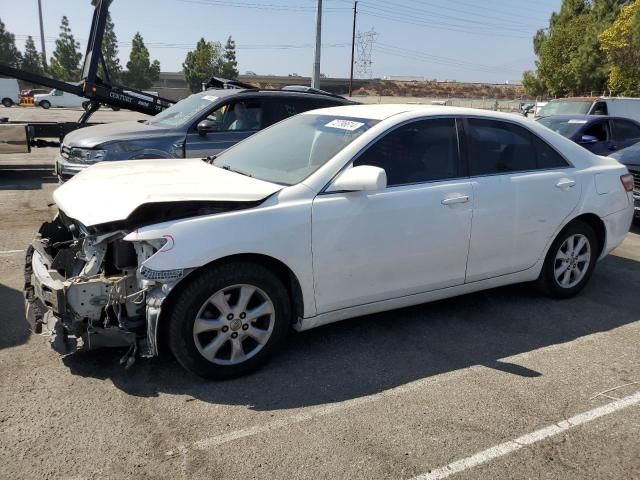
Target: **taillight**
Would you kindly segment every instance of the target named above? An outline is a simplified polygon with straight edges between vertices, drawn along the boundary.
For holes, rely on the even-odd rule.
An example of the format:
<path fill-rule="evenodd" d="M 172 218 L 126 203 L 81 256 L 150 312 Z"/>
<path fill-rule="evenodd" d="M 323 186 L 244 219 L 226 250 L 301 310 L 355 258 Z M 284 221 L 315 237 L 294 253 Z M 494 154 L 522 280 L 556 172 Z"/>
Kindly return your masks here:
<path fill-rule="evenodd" d="M 623 175 L 620 178 L 623 186 L 626 192 L 632 192 L 634 187 L 634 184 L 633 175 L 628 173 Z"/>

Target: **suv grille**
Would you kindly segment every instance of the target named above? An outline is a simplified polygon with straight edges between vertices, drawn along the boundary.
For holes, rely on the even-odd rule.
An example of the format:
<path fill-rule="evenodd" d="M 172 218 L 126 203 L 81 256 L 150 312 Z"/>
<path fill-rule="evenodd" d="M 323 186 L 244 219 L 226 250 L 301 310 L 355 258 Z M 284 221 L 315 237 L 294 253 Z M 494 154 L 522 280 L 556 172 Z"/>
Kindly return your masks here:
<path fill-rule="evenodd" d="M 637 194 L 638 193 L 640 192 L 640 172 L 635 172 L 633 171 L 629 173 L 632 173 L 634 181 L 634 190 Z"/>

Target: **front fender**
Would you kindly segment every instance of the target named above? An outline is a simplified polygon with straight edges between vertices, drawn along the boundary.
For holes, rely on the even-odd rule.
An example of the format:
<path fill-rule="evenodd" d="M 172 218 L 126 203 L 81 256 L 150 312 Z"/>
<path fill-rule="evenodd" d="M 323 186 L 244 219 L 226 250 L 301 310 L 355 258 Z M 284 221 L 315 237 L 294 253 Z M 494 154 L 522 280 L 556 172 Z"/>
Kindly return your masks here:
<path fill-rule="evenodd" d="M 171 248 L 163 248 L 141 264 L 150 269 L 159 271 L 198 268 L 220 259 L 239 254 L 254 254 L 267 256 L 277 260 L 288 266 L 298 280 L 302 291 L 305 317 L 315 315 L 311 243 L 311 202 L 306 200 L 284 205 L 263 206 L 250 209 L 173 221 L 141 228 L 129 234 L 125 239 L 129 241 L 136 241 L 157 239 L 169 236 L 173 242 Z"/>

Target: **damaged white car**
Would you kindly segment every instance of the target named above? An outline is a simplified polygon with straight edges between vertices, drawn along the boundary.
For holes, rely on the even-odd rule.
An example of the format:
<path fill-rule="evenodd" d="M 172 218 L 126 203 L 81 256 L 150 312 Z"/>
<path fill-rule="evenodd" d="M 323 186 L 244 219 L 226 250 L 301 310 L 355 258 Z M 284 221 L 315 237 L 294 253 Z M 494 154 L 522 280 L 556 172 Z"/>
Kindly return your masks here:
<path fill-rule="evenodd" d="M 139 356 L 155 356 L 167 346 L 184 368 L 208 378 L 221 379 L 242 375 L 260 366 L 281 346 L 290 329 L 303 330 L 339 320 L 514 283 L 534 281 L 550 296 L 562 299 L 577 294 L 587 283 L 597 262 L 623 241 L 633 217 L 633 178 L 614 159 L 598 157 L 540 125 L 518 117 L 474 110 L 403 105 L 337 107 L 305 113 L 281 122 L 226 151 L 217 158 L 132 161 L 94 165 L 54 191 L 54 199 L 60 211 L 52 222 L 45 223 L 27 253 L 25 291 L 27 315 L 35 331 L 49 331 L 53 348 L 64 354 L 107 346 L 129 348 L 122 361 L 129 365 Z"/>

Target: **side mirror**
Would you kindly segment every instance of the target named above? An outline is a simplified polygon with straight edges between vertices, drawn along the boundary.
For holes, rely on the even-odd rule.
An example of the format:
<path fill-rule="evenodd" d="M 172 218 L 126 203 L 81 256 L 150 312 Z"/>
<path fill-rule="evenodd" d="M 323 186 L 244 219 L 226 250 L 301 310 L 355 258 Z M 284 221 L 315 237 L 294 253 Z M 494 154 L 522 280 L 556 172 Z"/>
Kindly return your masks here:
<path fill-rule="evenodd" d="M 580 139 L 580 144 L 591 144 L 598 143 L 598 138 L 594 136 L 588 135 L 582 135 Z"/>
<path fill-rule="evenodd" d="M 371 191 L 381 190 L 387 187 L 387 175 L 383 168 L 365 165 L 349 168 L 341 173 L 332 183 L 326 191 L 328 192 Z"/>
<path fill-rule="evenodd" d="M 215 132 L 220 130 L 220 123 L 215 121 L 207 120 L 203 120 L 197 124 L 197 129 L 198 133 L 203 136 L 208 133 Z"/>

